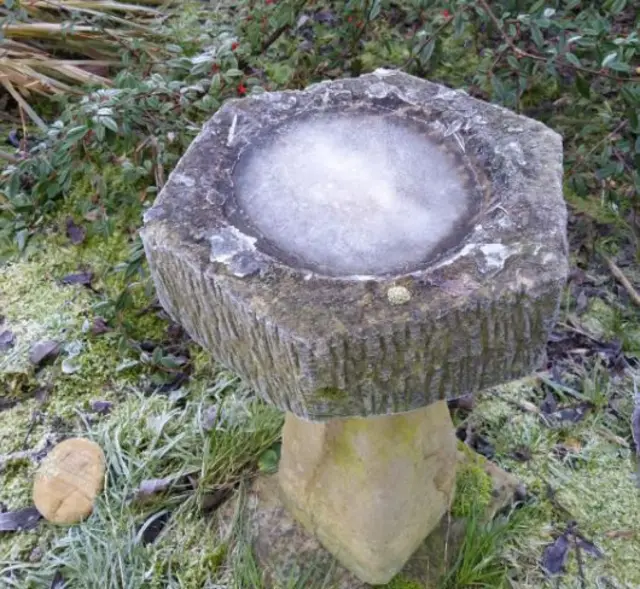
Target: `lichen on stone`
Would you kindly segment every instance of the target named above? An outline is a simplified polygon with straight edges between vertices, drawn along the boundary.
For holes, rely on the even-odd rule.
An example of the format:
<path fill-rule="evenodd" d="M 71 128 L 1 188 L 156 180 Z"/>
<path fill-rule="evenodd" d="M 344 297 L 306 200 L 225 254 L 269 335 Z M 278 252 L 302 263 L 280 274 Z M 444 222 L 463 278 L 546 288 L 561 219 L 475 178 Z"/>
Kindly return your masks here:
<path fill-rule="evenodd" d="M 400 305 L 406 303 L 411 300 L 411 293 L 406 287 L 402 286 L 393 286 L 388 289 L 387 293 L 387 297 L 389 301 L 392 305 Z"/>

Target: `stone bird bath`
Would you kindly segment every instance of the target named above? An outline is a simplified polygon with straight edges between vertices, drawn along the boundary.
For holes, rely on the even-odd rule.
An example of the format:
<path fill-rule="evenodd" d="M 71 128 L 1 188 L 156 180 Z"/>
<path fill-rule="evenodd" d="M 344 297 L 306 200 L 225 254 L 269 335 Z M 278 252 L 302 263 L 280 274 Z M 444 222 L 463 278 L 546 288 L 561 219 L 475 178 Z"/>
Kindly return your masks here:
<path fill-rule="evenodd" d="M 303 91 L 265 93 L 224 103 L 186 152 L 146 216 L 142 236 L 159 299 L 171 317 L 220 362 L 243 377 L 266 400 L 286 412 L 279 477 L 280 496 L 290 513 L 348 569 L 366 583 L 383 584 L 394 576 L 447 511 L 453 496 L 456 470 L 456 441 L 445 399 L 504 383 L 532 372 L 543 360 L 546 340 L 555 321 L 567 272 L 566 210 L 562 195 L 562 144 L 560 136 L 542 124 L 456 91 L 397 72 L 379 70 L 365 76 L 316 84 Z"/>

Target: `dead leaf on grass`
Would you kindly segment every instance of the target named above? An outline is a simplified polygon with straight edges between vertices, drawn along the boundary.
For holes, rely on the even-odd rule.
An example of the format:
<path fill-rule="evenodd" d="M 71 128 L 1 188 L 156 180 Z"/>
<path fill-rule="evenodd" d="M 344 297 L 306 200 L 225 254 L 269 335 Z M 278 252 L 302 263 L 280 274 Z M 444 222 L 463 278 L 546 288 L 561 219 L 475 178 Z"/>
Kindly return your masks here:
<path fill-rule="evenodd" d="M 29 359 L 31 363 L 37 366 L 48 360 L 54 359 L 59 354 L 61 347 L 60 342 L 53 340 L 46 340 L 37 342 L 30 348 Z"/>
<path fill-rule="evenodd" d="M 83 272 L 73 273 L 67 275 L 61 279 L 62 284 L 67 285 L 77 285 L 90 286 L 93 279 L 93 273 L 89 271 L 85 271 Z"/>
<path fill-rule="evenodd" d="M 68 217 L 66 224 L 66 233 L 68 237 L 72 244 L 77 245 L 83 242 L 86 236 L 86 230 L 75 223 L 72 218 Z"/>
<path fill-rule="evenodd" d="M 113 406 L 113 403 L 109 401 L 95 400 L 96 401 L 91 401 L 90 406 L 92 411 L 101 415 L 105 415 L 109 414 Z"/>
<path fill-rule="evenodd" d="M 152 496 L 165 491 L 176 481 L 176 477 L 165 477 L 163 478 L 143 480 L 135 494 L 135 501 L 144 501 Z"/>
<path fill-rule="evenodd" d="M 579 560 L 579 551 L 582 550 L 586 553 L 596 558 L 602 558 L 605 554 L 592 542 L 579 533 L 575 522 L 570 522 L 564 532 L 553 542 L 546 546 L 542 556 L 541 565 L 544 570 L 550 575 L 557 575 L 565 572 L 565 567 L 570 548 L 573 546 L 576 551 L 576 556 Z"/>
<path fill-rule="evenodd" d="M 542 567 L 548 574 L 553 575 L 559 574 L 565 571 L 565 566 L 570 546 L 569 538 L 567 533 L 561 535 L 552 543 L 545 548 L 542 557 Z"/>
<path fill-rule="evenodd" d="M 5 351 L 14 346 L 15 341 L 15 337 L 14 333 L 9 330 L 5 330 L 0 333 L 0 352 Z"/>
<path fill-rule="evenodd" d="M 20 510 L 0 513 L 0 532 L 4 532 L 25 531 L 33 529 L 37 526 L 42 516 L 34 506 Z"/>
<path fill-rule="evenodd" d="M 66 582 L 60 570 L 58 570 L 55 574 L 49 589 L 65 589 L 66 585 Z"/>
<path fill-rule="evenodd" d="M 149 517 L 138 531 L 137 537 L 137 541 L 144 545 L 152 544 L 157 538 L 165 527 L 171 516 L 171 512 L 167 510 L 163 510 Z"/>
<path fill-rule="evenodd" d="M 106 333 L 112 329 L 110 328 L 102 317 L 95 317 L 91 329 L 92 335 L 100 335 Z"/>

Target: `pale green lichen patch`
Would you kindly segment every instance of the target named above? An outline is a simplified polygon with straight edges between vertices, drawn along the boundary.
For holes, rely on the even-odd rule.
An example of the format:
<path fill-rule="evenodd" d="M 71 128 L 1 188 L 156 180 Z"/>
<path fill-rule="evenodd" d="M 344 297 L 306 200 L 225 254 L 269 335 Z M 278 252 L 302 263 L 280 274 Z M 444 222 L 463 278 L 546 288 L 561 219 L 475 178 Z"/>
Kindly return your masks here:
<path fill-rule="evenodd" d="M 530 491 L 536 508 L 528 512 L 526 533 L 511 541 L 506 551 L 506 559 L 518 564 L 517 569 L 524 571 L 523 587 L 547 586 L 539 564 L 545 547 L 564 531 L 570 520 L 577 521 L 578 530 L 605 554 L 601 560 L 588 554 L 582 554 L 586 586 L 597 586 L 597 580 L 606 577 L 617 586 L 640 586 L 640 542 L 636 531 L 640 529 L 640 494 L 635 482 L 635 462 L 625 434 L 628 429 L 631 407 L 624 397 L 630 398 L 632 386 L 627 379 L 607 388 L 609 396 L 614 390 L 624 398 L 618 405 L 622 422 L 604 414 L 603 410 L 593 410 L 576 422 L 555 422 L 532 410 L 543 399 L 533 380 L 525 380 L 481 394 L 473 419 L 483 425 L 483 432 L 496 449 L 496 462 L 520 479 Z M 568 556 L 566 579 L 567 587 L 580 587 L 576 560 L 573 552 Z M 529 457 L 526 461 L 516 459 L 514 450 L 525 450 Z M 567 406 L 579 402 L 569 397 L 564 401 Z M 517 405 L 523 401 L 532 403 L 524 409 Z"/>

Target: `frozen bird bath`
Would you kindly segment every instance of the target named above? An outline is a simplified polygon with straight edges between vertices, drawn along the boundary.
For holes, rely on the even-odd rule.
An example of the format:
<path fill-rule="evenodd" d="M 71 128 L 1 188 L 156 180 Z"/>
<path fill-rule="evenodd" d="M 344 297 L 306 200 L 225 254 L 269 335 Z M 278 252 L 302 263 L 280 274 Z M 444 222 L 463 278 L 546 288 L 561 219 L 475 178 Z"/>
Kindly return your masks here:
<path fill-rule="evenodd" d="M 286 411 L 279 479 L 282 500 L 292 514 L 344 565 L 369 584 L 385 583 L 397 573 L 447 510 L 453 495 L 457 446 L 445 399 L 483 389 L 526 375 L 541 363 L 548 334 L 554 322 L 567 272 L 566 210 L 562 195 L 562 139 L 544 125 L 455 91 L 397 72 L 379 70 L 363 77 L 321 83 L 299 92 L 266 93 L 227 102 L 206 125 L 180 161 L 146 218 L 142 237 L 160 300 L 169 314 L 222 363 L 245 378 L 265 400 Z"/>

